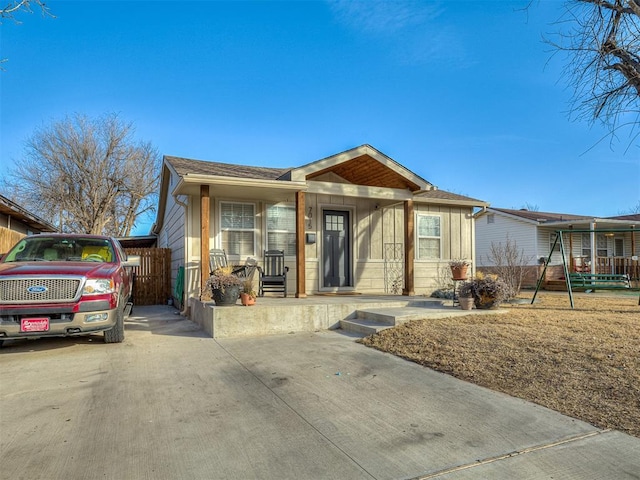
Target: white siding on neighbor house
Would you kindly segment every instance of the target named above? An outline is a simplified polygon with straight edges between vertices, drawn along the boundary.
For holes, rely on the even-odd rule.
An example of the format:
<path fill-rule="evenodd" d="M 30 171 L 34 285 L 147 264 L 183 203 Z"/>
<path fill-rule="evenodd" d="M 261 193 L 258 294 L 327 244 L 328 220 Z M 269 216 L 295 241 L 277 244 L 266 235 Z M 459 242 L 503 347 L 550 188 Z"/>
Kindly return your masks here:
<path fill-rule="evenodd" d="M 555 234 L 557 228 L 552 228 L 538 227 L 538 250 L 539 254 L 536 260 L 542 257 L 546 260 L 549 258 L 549 255 L 552 244 L 552 240 L 551 236 Z M 569 235 L 563 234 L 563 241 L 567 263 L 569 262 L 570 251 L 572 246 L 573 257 L 581 256 L 582 249 L 581 238 L 581 234 L 574 234 L 572 240 L 570 240 Z M 550 260 L 549 265 L 562 265 L 562 256 L 560 246 L 560 241 L 559 238 Z"/>
<path fill-rule="evenodd" d="M 537 259 L 546 253 L 540 253 L 540 242 L 536 233 L 537 226 L 528 222 L 497 213 L 490 212 L 482 215 L 477 218 L 475 223 L 476 233 L 476 253 L 478 266 L 494 266 L 494 264 L 490 259 L 491 248 L 492 244 L 497 245 L 506 243 L 507 235 L 511 242 L 515 242 L 517 247 L 528 261 L 526 265 L 537 265 Z M 491 215 L 493 215 L 493 223 L 487 222 Z M 549 253 L 549 248 L 547 245 L 543 252 Z"/>

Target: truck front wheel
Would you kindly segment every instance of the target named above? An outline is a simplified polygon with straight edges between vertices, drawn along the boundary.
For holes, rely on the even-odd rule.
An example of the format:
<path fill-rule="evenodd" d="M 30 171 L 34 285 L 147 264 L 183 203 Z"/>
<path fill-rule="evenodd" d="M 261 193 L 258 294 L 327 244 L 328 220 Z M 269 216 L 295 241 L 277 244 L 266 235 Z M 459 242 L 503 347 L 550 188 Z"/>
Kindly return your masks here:
<path fill-rule="evenodd" d="M 124 338 L 124 309 L 118 308 L 116 316 L 116 323 L 111 329 L 104 331 L 104 343 L 119 343 L 123 342 Z"/>

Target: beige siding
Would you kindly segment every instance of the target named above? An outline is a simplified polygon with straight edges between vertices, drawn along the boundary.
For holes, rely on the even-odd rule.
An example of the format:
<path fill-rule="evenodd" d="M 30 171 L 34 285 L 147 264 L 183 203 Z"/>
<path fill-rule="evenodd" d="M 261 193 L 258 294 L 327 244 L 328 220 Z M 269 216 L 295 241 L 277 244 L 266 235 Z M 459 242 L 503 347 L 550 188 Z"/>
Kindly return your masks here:
<path fill-rule="evenodd" d="M 323 210 L 336 208 L 349 211 L 352 224 L 351 232 L 352 256 L 351 272 L 354 281 L 353 290 L 365 294 L 375 294 L 392 293 L 393 282 L 401 279 L 396 291 L 402 291 L 402 271 L 404 264 L 401 258 L 394 261 L 387 258 L 395 244 L 404 255 L 404 206 L 401 201 L 386 205 L 379 200 L 336 195 L 306 194 L 305 199 L 305 233 L 316 233 L 316 243 L 305 245 L 306 265 L 306 294 L 313 294 L 322 290 L 321 256 L 322 252 L 322 218 Z M 428 294 L 439 285 L 439 270 L 448 264 L 449 258 L 467 258 L 473 260 L 473 221 L 471 208 L 463 208 L 415 203 L 415 213 L 426 212 L 441 216 L 441 237 L 442 251 L 440 260 L 415 260 L 415 285 L 417 294 Z M 200 226 L 200 199 L 194 196 L 190 203 L 188 221 L 179 222 L 179 214 L 170 208 L 168 213 L 176 217 L 171 224 L 178 229 L 186 229 L 187 235 L 185 258 L 188 294 L 192 296 L 200 296 L 199 283 L 200 244 L 198 238 Z M 248 201 L 256 205 L 257 224 L 255 257 L 260 264 L 266 244 L 266 226 L 263 213 L 267 205 L 275 202 Z M 220 201 L 245 201 L 241 199 L 217 198 L 212 194 L 210 220 L 210 244 L 212 248 L 220 245 L 218 216 Z M 295 293 L 296 257 L 286 257 L 286 264 L 289 268 L 288 279 L 288 292 Z M 231 262 L 242 262 L 246 259 L 230 258 Z M 176 244 L 176 249 L 184 248 Z"/>

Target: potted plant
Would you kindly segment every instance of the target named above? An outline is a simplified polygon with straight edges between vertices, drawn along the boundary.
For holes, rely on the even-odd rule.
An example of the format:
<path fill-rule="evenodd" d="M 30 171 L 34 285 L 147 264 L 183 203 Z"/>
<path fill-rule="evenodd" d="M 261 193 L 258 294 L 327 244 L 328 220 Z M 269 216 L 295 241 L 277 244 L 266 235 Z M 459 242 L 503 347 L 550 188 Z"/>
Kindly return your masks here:
<path fill-rule="evenodd" d="M 253 284 L 252 280 L 248 279 L 243 282 L 242 289 L 240 296 L 242 305 L 247 306 L 251 306 L 255 304 L 256 300 L 256 293 L 253 288 Z"/>
<path fill-rule="evenodd" d="M 457 293 L 458 301 L 461 309 L 466 310 L 471 310 L 474 306 L 475 300 L 473 294 L 474 283 L 466 281 L 459 288 Z"/>
<path fill-rule="evenodd" d="M 216 269 L 209 278 L 206 283 L 207 288 L 210 288 L 212 293 L 212 297 L 215 302 L 216 306 L 223 306 L 234 305 L 239 297 L 242 281 L 238 276 L 232 273 L 233 266 L 229 266 Z"/>
<path fill-rule="evenodd" d="M 470 262 L 466 260 L 462 259 L 457 259 L 449 261 L 449 265 L 451 269 L 453 280 L 467 280 L 467 272 L 469 265 L 470 267 Z"/>
<path fill-rule="evenodd" d="M 508 286 L 495 275 L 483 275 L 480 271 L 476 277 L 462 285 L 460 291 L 468 295 L 470 293 L 474 300 L 474 304 L 477 309 L 486 309 L 497 308 L 500 304 L 508 296 Z"/>

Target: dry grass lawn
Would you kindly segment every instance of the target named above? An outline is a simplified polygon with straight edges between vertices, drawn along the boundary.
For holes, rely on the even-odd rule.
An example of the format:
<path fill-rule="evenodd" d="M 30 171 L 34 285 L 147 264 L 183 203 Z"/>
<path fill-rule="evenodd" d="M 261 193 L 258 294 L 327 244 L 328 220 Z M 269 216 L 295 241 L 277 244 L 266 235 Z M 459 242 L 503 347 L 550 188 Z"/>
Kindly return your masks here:
<path fill-rule="evenodd" d="M 433 320 L 413 321 L 362 339 L 363 344 L 388 352 L 436 370 L 479 385 L 536 403 L 602 428 L 616 429 L 640 438 L 640 310 L 637 291 L 635 295 L 602 296 L 594 294 L 574 294 L 575 309 L 571 311 L 567 294 L 538 293 L 536 305 L 502 305 L 508 312 L 504 314 L 474 315 Z"/>

